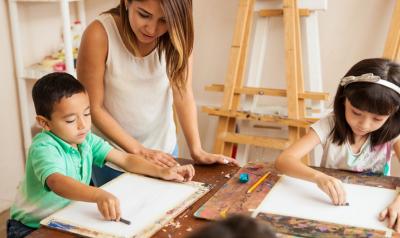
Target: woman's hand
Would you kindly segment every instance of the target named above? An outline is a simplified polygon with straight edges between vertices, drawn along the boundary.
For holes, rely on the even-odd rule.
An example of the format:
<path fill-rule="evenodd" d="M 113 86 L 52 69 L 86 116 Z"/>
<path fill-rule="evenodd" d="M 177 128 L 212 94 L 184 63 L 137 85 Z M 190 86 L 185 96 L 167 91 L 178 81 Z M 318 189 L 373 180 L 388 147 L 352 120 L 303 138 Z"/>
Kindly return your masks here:
<path fill-rule="evenodd" d="M 379 219 L 380 221 L 384 221 L 387 217 L 388 221 L 388 227 L 393 229 L 397 232 L 400 232 L 400 197 L 397 197 L 390 205 L 379 214 Z"/>
<path fill-rule="evenodd" d="M 144 148 L 138 153 L 144 156 L 144 158 L 154 163 L 155 164 L 165 168 L 168 168 L 173 167 L 179 165 L 179 163 L 175 160 L 176 159 L 169 154 L 168 154 L 161 151 Z"/>
<path fill-rule="evenodd" d="M 220 154 L 214 154 L 203 151 L 205 150 L 200 150 L 199 152 L 192 154 L 192 157 L 196 163 L 201 164 L 214 164 L 212 163 L 226 164 L 230 163 L 235 165 L 238 166 L 239 166 L 238 162 L 234 159 Z"/>
<path fill-rule="evenodd" d="M 346 195 L 342 182 L 338 179 L 327 175 L 323 173 L 318 173 L 315 178 L 315 182 L 321 190 L 327 194 L 330 198 L 333 204 L 338 205 L 345 205 L 346 201 Z"/>
<path fill-rule="evenodd" d="M 170 168 L 164 168 L 161 173 L 159 177 L 165 180 L 168 180 L 180 182 L 186 182 L 192 180 L 193 177 L 195 173 L 194 167 L 191 165 L 187 165 L 181 166 L 180 165 Z"/>

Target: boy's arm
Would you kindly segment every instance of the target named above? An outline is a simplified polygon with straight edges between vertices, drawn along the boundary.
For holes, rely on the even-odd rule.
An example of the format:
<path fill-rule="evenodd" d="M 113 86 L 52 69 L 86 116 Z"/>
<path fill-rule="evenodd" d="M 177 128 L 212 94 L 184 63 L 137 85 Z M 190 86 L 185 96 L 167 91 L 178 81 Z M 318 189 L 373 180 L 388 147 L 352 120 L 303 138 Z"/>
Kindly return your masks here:
<path fill-rule="evenodd" d="M 59 173 L 53 173 L 47 177 L 46 182 L 47 186 L 55 193 L 60 196 L 71 200 L 97 203 L 98 208 L 101 213 L 106 220 L 120 220 L 120 211 L 119 202 L 117 198 L 110 193 L 104 190 L 84 184 L 70 177 L 63 175 Z"/>
<path fill-rule="evenodd" d="M 182 182 L 191 180 L 194 175 L 194 169 L 192 165 L 179 166 L 168 168 L 161 167 L 155 164 L 150 162 L 139 155 L 125 153 L 116 149 L 112 149 L 107 155 L 106 160 L 120 167 L 129 172 L 146 175 L 153 177 L 161 178 L 167 180 L 173 180 Z"/>

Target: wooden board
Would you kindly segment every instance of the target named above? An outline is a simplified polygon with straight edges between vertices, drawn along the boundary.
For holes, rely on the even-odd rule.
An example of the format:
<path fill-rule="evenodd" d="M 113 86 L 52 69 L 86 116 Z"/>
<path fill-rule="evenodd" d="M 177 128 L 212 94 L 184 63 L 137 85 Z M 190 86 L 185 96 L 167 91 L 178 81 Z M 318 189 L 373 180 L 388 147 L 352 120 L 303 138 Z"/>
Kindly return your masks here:
<path fill-rule="evenodd" d="M 217 220 L 233 214 L 245 214 L 249 215 L 256 209 L 279 178 L 276 173 L 271 173 L 263 183 L 258 186 L 256 190 L 249 194 L 246 193 L 253 183 L 263 176 L 266 172 L 271 170 L 270 164 L 248 164 L 248 165 L 240 169 L 214 196 L 196 211 L 194 215 L 195 217 L 210 220 Z M 249 176 L 249 183 L 239 183 L 239 177 L 241 173 L 247 173 Z"/>

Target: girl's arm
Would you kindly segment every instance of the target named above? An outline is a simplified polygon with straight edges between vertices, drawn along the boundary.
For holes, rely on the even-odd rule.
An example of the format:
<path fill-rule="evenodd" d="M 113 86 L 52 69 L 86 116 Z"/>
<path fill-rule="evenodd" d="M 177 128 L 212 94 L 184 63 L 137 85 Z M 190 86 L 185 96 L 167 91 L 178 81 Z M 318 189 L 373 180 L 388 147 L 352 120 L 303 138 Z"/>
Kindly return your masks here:
<path fill-rule="evenodd" d="M 196 162 L 205 164 L 220 163 L 232 163 L 237 164 L 237 161 L 231 158 L 222 155 L 212 154 L 207 152 L 202 149 L 198 128 L 197 111 L 192 88 L 192 55 L 189 60 L 189 69 L 187 81 L 185 90 L 182 90 L 181 93 L 175 88 L 173 88 L 174 106 L 182 129 L 192 157 Z"/>
<path fill-rule="evenodd" d="M 393 148 L 393 149 L 398 160 L 400 163 L 400 139 L 399 139 L 394 143 Z"/>
<path fill-rule="evenodd" d="M 303 163 L 301 159 L 319 144 L 320 144 L 320 140 L 318 136 L 314 130 L 310 129 L 308 133 L 282 152 L 275 161 L 275 167 L 281 172 L 287 175 L 309 181 L 317 184 L 319 188 L 325 192 L 331 199 L 334 204 L 337 205 L 346 204 L 346 195 L 343 187 L 341 181 L 333 177 L 327 175 L 321 172 L 311 168 Z"/>
<path fill-rule="evenodd" d="M 301 159 L 315 148 L 320 143 L 320 139 L 314 130 L 310 129 L 307 134 L 294 143 L 282 152 L 275 161 L 275 167 L 281 172 L 290 176 L 298 178 L 312 182 L 315 182 L 315 177 L 322 173 L 309 167 L 302 162 Z"/>
<path fill-rule="evenodd" d="M 393 229 L 397 232 L 400 232 L 400 220 L 399 222 L 400 216 L 400 195 L 398 195 L 392 203 L 379 214 L 379 220 L 384 221 L 387 217 L 388 221 L 388 227 Z M 400 140 L 398 140 L 393 146 L 397 159 L 400 161 Z"/>
<path fill-rule="evenodd" d="M 176 165 L 175 160 L 169 155 L 165 153 L 152 151 L 145 148 L 136 140 L 126 132 L 112 116 L 108 112 L 104 107 L 103 103 L 104 97 L 104 80 L 105 68 L 108 52 L 108 40 L 106 32 L 101 23 L 97 21 L 95 21 L 88 26 L 83 35 L 79 51 L 79 55 L 77 63 L 77 74 L 78 78 L 84 85 L 89 95 L 91 108 L 92 120 L 95 125 L 101 132 L 124 150 L 129 153 L 146 155 L 150 159 L 161 166 L 167 167 Z"/>

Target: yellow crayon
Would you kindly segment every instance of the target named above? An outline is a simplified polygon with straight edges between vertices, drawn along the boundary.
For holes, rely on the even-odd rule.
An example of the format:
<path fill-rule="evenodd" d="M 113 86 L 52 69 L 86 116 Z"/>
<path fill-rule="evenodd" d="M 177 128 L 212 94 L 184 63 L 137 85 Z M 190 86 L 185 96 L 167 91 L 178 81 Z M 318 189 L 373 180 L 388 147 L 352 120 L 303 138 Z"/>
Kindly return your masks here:
<path fill-rule="evenodd" d="M 271 172 L 268 172 L 263 176 L 248 189 L 247 194 L 251 193 L 251 191 L 252 193 L 254 189 L 255 190 L 258 186 L 260 184 L 265 180 L 270 173 Z"/>

